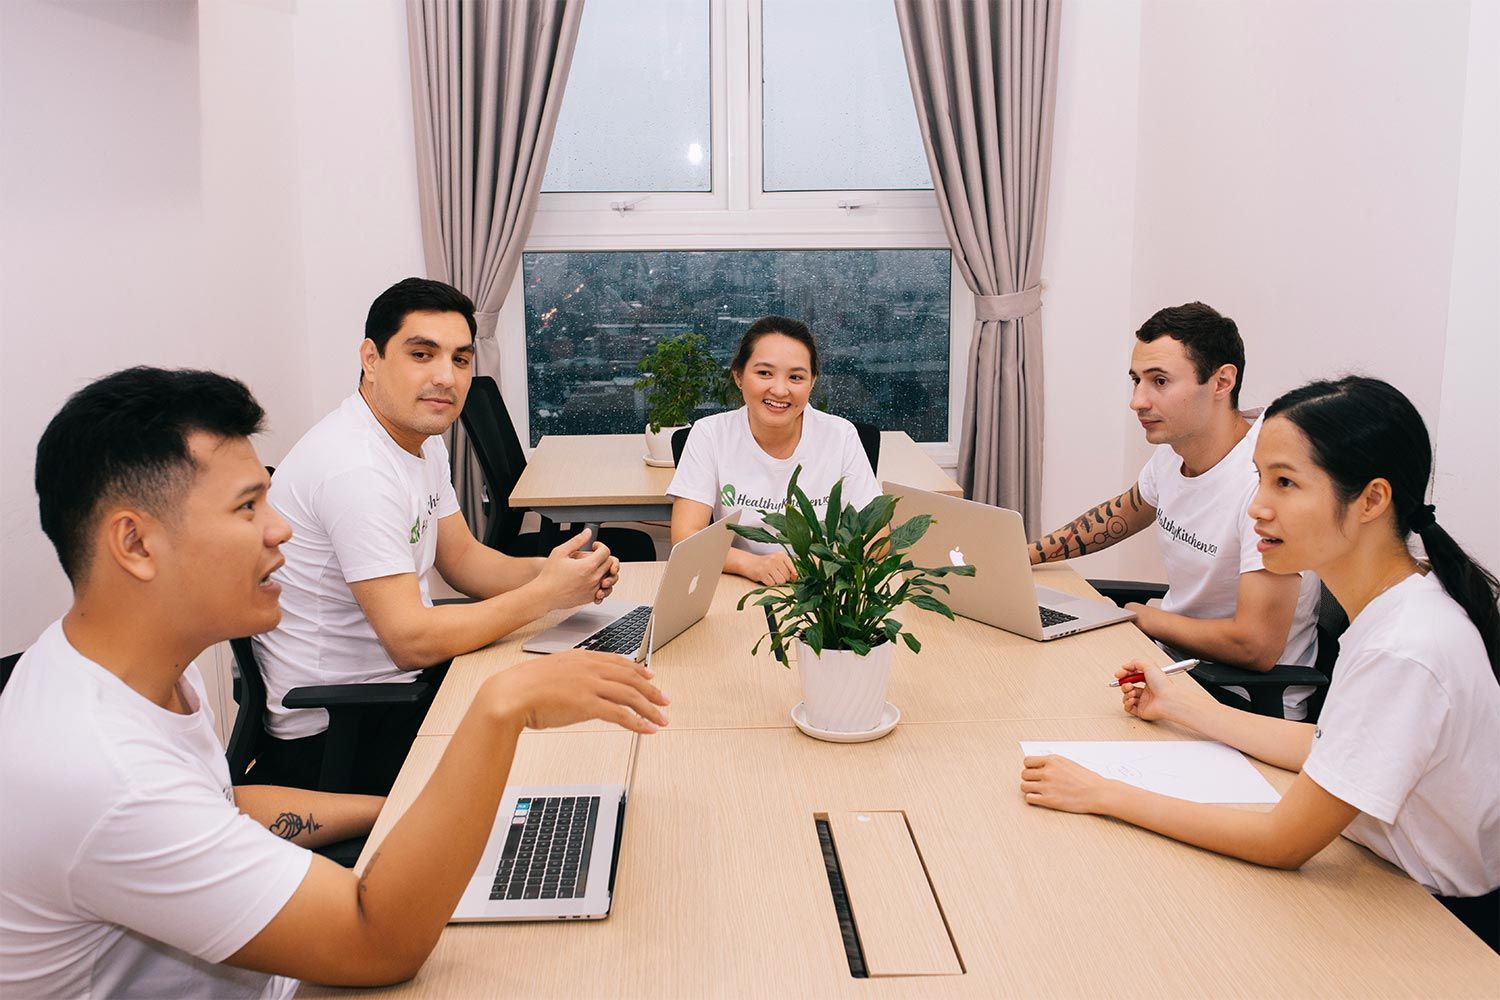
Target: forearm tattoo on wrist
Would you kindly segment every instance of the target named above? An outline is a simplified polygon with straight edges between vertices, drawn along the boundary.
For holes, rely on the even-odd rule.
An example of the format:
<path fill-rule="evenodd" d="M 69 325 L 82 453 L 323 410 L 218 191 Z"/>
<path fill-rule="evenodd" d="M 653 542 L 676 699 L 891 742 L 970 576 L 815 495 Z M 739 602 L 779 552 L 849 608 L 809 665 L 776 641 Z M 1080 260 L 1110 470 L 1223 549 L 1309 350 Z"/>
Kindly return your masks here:
<path fill-rule="evenodd" d="M 1119 541 L 1129 534 L 1129 523 L 1123 514 L 1128 507 L 1133 512 L 1139 512 L 1144 506 L 1136 484 L 1128 491 L 1085 512 L 1064 528 L 1059 529 L 1033 544 L 1041 562 L 1084 555 Z"/>
<path fill-rule="evenodd" d="M 269 827 L 270 832 L 286 840 L 291 840 L 305 832 L 310 833 L 322 828 L 322 824 L 318 823 L 310 812 L 305 818 L 291 812 L 282 812 Z"/>

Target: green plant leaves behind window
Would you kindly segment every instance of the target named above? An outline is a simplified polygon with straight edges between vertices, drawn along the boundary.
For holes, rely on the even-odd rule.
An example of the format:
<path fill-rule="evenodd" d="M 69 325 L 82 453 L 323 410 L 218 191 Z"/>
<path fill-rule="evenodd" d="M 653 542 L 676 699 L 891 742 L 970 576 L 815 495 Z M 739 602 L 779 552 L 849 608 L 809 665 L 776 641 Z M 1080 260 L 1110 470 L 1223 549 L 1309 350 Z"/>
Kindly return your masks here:
<path fill-rule="evenodd" d="M 919 515 L 891 527 L 898 499 L 882 494 L 860 509 L 842 503 L 842 479 L 832 488 L 824 516 L 797 483 L 802 469 L 798 466 L 790 479 L 782 510 L 761 515 L 766 527 L 733 525 L 728 528 L 749 541 L 779 545 L 786 550 L 797 572 L 797 579 L 785 584 L 755 588 L 738 602 L 741 611 L 749 601 L 770 610 L 769 626 L 782 646 L 799 639 L 818 655 L 825 649 L 848 650 L 864 656 L 881 643 L 902 640 L 913 653 L 920 652 L 921 644 L 890 612 L 905 603 L 952 618 L 954 613 L 933 593 L 949 589 L 935 578 L 948 575 L 975 576 L 974 566 L 917 567 L 905 554 L 935 523 L 929 515 Z"/>

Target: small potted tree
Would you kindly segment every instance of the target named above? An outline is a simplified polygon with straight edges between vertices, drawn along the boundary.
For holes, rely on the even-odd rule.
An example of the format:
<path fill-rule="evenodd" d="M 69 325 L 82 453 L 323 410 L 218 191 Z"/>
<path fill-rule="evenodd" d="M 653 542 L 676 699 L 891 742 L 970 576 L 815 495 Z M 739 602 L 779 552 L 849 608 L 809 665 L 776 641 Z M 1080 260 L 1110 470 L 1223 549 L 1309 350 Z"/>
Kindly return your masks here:
<path fill-rule="evenodd" d="M 725 368 L 708 351 L 705 339 L 700 333 L 690 331 L 674 337 L 663 338 L 636 366 L 641 375 L 634 387 L 645 392 L 647 424 L 645 431 L 646 449 L 645 460 L 650 464 L 673 466 L 671 439 L 674 432 L 687 425 L 689 416 L 705 397 L 711 394 L 721 395 Z"/>
<path fill-rule="evenodd" d="M 935 594 L 949 589 L 935 578 L 949 575 L 974 576 L 972 565 L 919 568 L 908 559 L 907 550 L 925 534 L 932 522 L 930 515 L 918 515 L 890 529 L 897 499 L 880 495 L 860 509 L 841 503 L 842 480 L 832 488 L 823 517 L 797 484 L 800 465 L 790 480 L 783 511 L 763 515 L 766 527 L 729 525 L 730 529 L 749 540 L 781 545 L 791 557 L 799 578 L 786 584 L 756 588 L 739 601 L 740 610 L 751 600 L 766 610 L 772 647 L 782 651 L 795 645 L 804 701 L 792 714 L 800 729 L 826 738 L 851 739 L 883 735 L 895 723 L 894 709 L 887 709 L 886 693 L 897 640 L 918 654 L 922 645 L 891 612 L 905 603 L 953 618 L 953 613 Z M 751 652 L 759 652 L 763 636 Z"/>

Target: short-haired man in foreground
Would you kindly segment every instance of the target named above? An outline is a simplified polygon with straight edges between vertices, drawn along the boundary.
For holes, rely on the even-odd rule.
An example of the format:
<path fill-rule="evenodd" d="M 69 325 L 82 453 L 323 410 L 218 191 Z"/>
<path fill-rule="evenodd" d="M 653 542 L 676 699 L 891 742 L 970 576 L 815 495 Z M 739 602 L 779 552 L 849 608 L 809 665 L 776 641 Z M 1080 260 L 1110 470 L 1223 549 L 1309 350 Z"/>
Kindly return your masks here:
<path fill-rule="evenodd" d="M 458 507 L 442 435 L 458 418 L 471 384 L 476 324 L 473 303 L 456 288 L 433 280 L 409 277 L 383 292 L 371 305 L 359 354 L 361 372 L 357 391 L 303 436 L 276 470 L 268 499 L 294 530 L 275 580 L 282 585 L 283 623 L 254 642 L 267 689 L 266 739 L 255 768 L 264 782 L 316 788 L 328 721 L 324 709 L 286 709 L 281 702 L 290 689 L 310 685 L 413 681 L 421 671 L 488 644 L 550 611 L 604 599 L 618 579 L 619 563 L 601 543 L 584 553 L 588 535 L 574 536 L 544 558 L 514 558 L 476 541 Z M 365 713 L 351 790 L 387 793 L 426 711 L 427 703 Z M 435 567 L 446 583 L 477 602 L 433 607 L 425 575 Z"/>
<path fill-rule="evenodd" d="M 1137 332 L 1129 375 L 1135 387 L 1130 404 L 1155 451 L 1131 489 L 1099 505 L 1032 544 L 1032 564 L 1076 557 L 1103 549 L 1155 523 L 1170 586 L 1160 608 L 1131 603 L 1139 628 L 1171 651 L 1264 672 L 1279 663 L 1313 665 L 1317 652 L 1315 626 L 1319 584 L 1314 574 L 1278 575 L 1265 570 L 1248 508 L 1259 481 L 1251 456 L 1260 427 L 1260 410 L 1240 411 L 1238 404 L 1245 363 L 1243 343 L 1234 322 L 1200 301 L 1157 311 Z M 1285 718 L 1303 720 L 1310 687 L 1293 685 L 1284 692 Z"/>
<path fill-rule="evenodd" d="M 415 975 L 451 914 L 487 842 L 520 731 L 602 718 L 644 734 L 664 723 L 664 698 L 636 665 L 620 657 L 580 652 L 557 654 L 503 671 L 482 686 L 432 777 L 361 877 L 305 849 L 368 831 L 383 800 L 276 787 L 232 786 L 193 658 L 215 642 L 272 628 L 279 619 L 278 588 L 270 579 L 289 528 L 265 502 L 267 478 L 250 440 L 263 414 L 243 384 L 212 373 L 134 368 L 95 382 L 71 398 L 42 435 L 35 465 L 41 520 L 74 587 L 74 605 L 22 656 L 0 702 L 0 996 L 285 997 L 301 978 L 346 985 L 389 984 Z"/>

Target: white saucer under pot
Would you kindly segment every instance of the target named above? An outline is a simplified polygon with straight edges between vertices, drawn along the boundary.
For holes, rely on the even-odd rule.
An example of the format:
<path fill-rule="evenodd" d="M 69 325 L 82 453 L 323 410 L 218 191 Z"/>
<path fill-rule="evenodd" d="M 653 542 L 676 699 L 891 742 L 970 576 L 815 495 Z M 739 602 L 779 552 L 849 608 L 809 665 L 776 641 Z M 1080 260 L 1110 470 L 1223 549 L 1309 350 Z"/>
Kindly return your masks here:
<path fill-rule="evenodd" d="M 810 737 L 828 742 L 843 743 L 861 743 L 879 739 L 892 732 L 900 720 L 901 714 L 898 708 L 887 701 L 884 705 L 880 720 L 875 728 L 861 732 L 842 732 L 819 729 L 813 726 L 807 721 L 805 705 L 800 701 L 791 711 L 791 718 L 799 730 Z"/>

